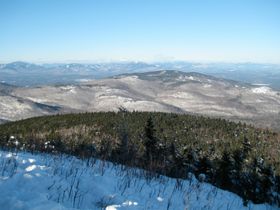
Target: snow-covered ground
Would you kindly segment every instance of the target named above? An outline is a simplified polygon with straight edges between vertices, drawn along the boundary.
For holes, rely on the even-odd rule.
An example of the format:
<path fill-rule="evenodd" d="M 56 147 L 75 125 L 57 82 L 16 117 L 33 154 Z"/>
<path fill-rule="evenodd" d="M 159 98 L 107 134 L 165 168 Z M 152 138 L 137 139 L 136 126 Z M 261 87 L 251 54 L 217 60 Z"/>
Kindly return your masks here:
<path fill-rule="evenodd" d="M 114 166 L 112 163 L 93 160 L 83 161 L 73 157 L 58 155 L 45 155 L 47 154 L 36 155 L 20 152 L 18 154 L 0 151 L 0 209 L 7 210 L 52 210 L 81 209 L 85 210 L 102 209 L 110 210 L 121 209 L 150 209 L 157 210 L 172 209 L 176 210 L 195 209 L 210 209 L 217 210 L 230 209 L 234 210 L 251 209 L 263 210 L 272 209 L 278 209 L 265 204 L 255 205 L 250 203 L 248 207 L 242 206 L 242 199 L 232 193 L 218 189 L 206 183 L 201 183 L 191 176 L 189 180 L 180 181 L 162 176 L 162 177 L 148 181 L 143 178 L 144 170 L 131 169 L 125 170 L 120 166 Z"/>

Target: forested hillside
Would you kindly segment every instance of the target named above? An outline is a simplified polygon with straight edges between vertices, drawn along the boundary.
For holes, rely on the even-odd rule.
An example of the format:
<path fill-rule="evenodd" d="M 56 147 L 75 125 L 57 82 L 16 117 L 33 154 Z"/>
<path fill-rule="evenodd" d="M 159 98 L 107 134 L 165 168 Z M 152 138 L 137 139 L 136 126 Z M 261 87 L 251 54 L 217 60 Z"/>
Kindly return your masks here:
<path fill-rule="evenodd" d="M 138 112 L 128 112 L 121 108 L 119 112 L 73 114 L 39 117 L 4 124 L 0 126 L 1 148 L 14 148 L 22 150 L 58 153 L 59 152 L 75 155 L 81 158 L 95 157 L 113 162 L 141 168 L 151 171 L 151 176 L 161 174 L 177 178 L 188 178 L 188 173 L 192 172 L 202 181 L 207 181 L 219 187 L 236 193 L 244 199 L 244 206 L 250 199 L 256 203 L 262 203 L 266 202 L 280 206 L 280 134 L 266 129 L 257 129 L 249 125 L 231 122 L 220 119 L 215 119 L 199 116 L 162 113 Z"/>

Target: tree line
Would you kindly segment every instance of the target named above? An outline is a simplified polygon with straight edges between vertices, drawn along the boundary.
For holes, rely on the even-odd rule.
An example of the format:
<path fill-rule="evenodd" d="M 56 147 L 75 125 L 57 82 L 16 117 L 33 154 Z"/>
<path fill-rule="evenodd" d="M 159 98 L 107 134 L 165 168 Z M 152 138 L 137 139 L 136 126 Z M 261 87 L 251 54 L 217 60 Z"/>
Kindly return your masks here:
<path fill-rule="evenodd" d="M 56 153 L 60 152 L 75 155 L 81 158 L 95 157 L 129 166 L 143 168 L 156 175 L 160 174 L 176 178 L 188 178 L 188 174 L 192 173 L 198 177 L 203 177 L 203 181 L 209 182 L 219 187 L 236 193 L 244 199 L 244 206 L 250 201 L 257 203 L 266 202 L 280 206 L 280 134 L 267 129 L 258 129 L 240 122 L 236 123 L 225 120 L 199 116 L 149 112 L 129 112 L 122 109 L 118 112 L 73 114 L 39 117 L 8 123 L 0 126 L 0 144 L 3 149 L 14 148 L 24 150 Z"/>

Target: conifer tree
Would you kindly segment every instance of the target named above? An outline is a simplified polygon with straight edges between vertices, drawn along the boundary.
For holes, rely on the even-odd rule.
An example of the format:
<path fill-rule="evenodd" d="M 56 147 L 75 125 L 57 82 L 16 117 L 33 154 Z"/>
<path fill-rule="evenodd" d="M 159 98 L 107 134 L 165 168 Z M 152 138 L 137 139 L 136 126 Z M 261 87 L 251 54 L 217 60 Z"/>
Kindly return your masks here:
<path fill-rule="evenodd" d="M 146 124 L 145 131 L 145 135 L 144 144 L 146 153 L 146 157 L 147 161 L 152 161 L 156 159 L 157 149 L 156 150 L 157 146 L 156 145 L 157 143 L 155 135 L 155 130 L 153 122 L 151 117 L 149 117 Z"/>
<path fill-rule="evenodd" d="M 218 174 L 219 174 L 220 183 L 221 187 L 226 189 L 230 187 L 231 185 L 231 179 L 230 175 L 232 167 L 232 163 L 230 155 L 230 153 L 226 151 L 224 151 L 222 155 L 222 158 L 219 165 L 219 170 Z"/>
<path fill-rule="evenodd" d="M 252 149 L 251 143 L 250 142 L 248 138 L 246 137 L 245 136 L 242 145 L 243 143 L 243 153 L 245 159 Z"/>

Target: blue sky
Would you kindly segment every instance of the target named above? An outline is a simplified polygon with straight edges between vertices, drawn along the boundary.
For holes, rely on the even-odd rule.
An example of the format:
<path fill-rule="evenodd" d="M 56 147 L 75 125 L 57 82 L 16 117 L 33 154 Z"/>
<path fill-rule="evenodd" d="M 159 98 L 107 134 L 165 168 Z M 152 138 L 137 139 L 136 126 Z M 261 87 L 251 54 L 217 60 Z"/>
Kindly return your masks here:
<path fill-rule="evenodd" d="M 130 60 L 153 61 L 164 61 L 181 60 L 215 62 L 219 61 L 226 62 L 253 62 L 280 63 L 280 0 L 275 0 L 0 0 L 0 63 L 19 60 L 35 62 L 60 62 L 75 61 L 80 62 Z"/>

